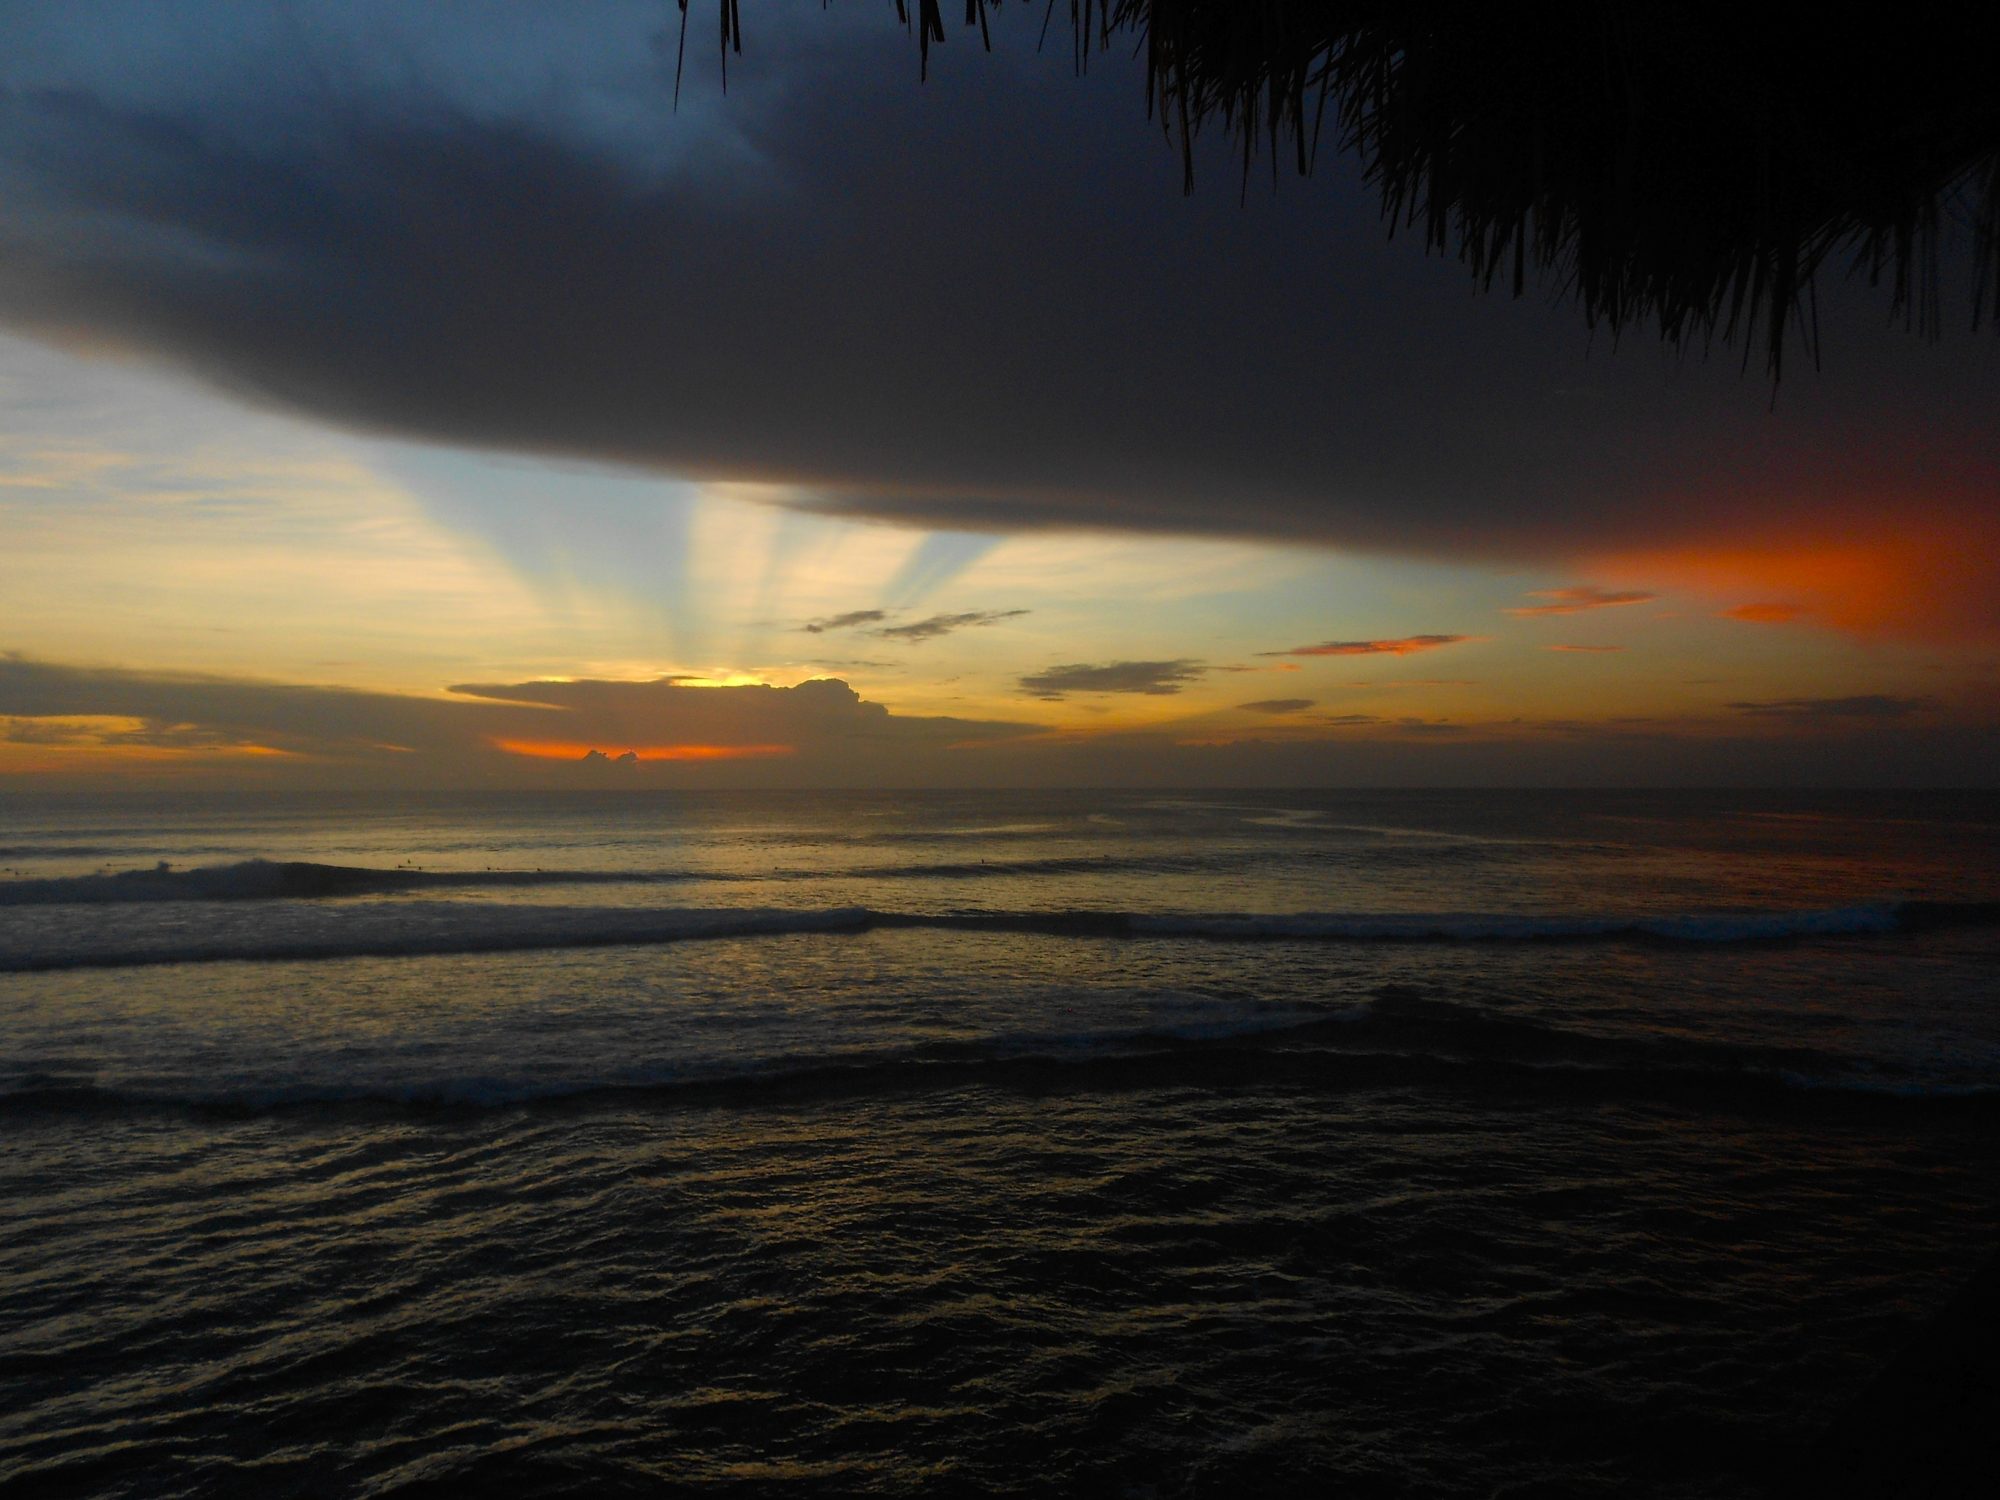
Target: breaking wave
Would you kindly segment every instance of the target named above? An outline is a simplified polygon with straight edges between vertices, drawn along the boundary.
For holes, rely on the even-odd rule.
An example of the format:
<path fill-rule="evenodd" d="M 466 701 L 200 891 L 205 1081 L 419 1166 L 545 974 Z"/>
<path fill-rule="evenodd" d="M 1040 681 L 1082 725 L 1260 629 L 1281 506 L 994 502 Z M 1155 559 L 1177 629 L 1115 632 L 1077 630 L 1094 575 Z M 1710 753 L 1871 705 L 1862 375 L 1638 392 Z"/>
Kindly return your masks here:
<path fill-rule="evenodd" d="M 0 972 L 238 960 L 266 961 L 457 954 L 672 943 L 679 941 L 915 928 L 1099 939 L 1179 939 L 1249 943 L 1527 943 L 1628 942 L 1699 945 L 1871 936 L 2000 923 L 2000 903 L 1890 903 L 1808 911 L 1576 917 L 1497 914 L 1173 914 L 1088 910 L 965 910 L 927 913 L 844 906 L 822 908 L 566 906 L 416 900 L 342 905 L 298 900 L 269 904 L 252 920 L 219 919 L 191 932 L 189 923 L 15 922 L 0 939 Z M 285 892 L 324 895 L 335 889 L 381 890 L 372 879 L 391 872 L 362 871 L 372 882 L 349 888 L 340 866 L 273 866 L 267 878 Z M 122 893 L 124 880 L 178 880 L 175 872 L 83 878 Z M 421 878 L 478 885 L 514 872 Z M 117 893 L 84 899 L 103 901 L 144 900 Z M 231 881 L 266 878 L 245 876 L 246 866 L 231 866 Z M 610 878 L 583 873 L 580 882 Z"/>
<path fill-rule="evenodd" d="M 701 880 L 728 880 L 730 876 L 688 871 L 627 872 L 583 870 L 426 870 L 413 867 L 382 868 L 254 859 L 231 864 L 177 870 L 164 860 L 151 868 L 65 877 L 17 879 L 0 882 L 0 906 L 21 905 L 304 899 L 380 894 L 426 889 L 656 883 Z"/>
<path fill-rule="evenodd" d="M 224 865 L 178 868 L 164 861 L 147 868 L 72 876 L 0 880 L 0 906 L 198 901 L 300 900 L 396 894 L 441 889 L 495 889 L 593 885 L 816 880 L 835 878 L 909 880 L 1199 871 L 1217 867 L 1213 855 L 1106 856 L 1101 855 L 863 865 L 846 868 L 777 868 L 760 875 L 710 870 L 483 869 L 479 870 L 427 869 L 411 865 L 390 868 L 254 859 Z"/>

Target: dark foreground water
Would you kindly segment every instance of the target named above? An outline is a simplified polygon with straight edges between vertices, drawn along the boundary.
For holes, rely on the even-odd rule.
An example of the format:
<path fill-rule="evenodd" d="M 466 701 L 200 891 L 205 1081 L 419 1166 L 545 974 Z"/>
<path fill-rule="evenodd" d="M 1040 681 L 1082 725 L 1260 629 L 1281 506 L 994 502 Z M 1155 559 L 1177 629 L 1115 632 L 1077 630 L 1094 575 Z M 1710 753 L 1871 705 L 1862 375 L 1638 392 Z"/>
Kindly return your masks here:
<path fill-rule="evenodd" d="M 8 1495 L 873 1493 L 1737 1496 L 1784 1476 L 1826 1420 L 1991 1252 L 2000 1220 L 2000 816 L 1991 796 L 1072 794 L 514 798 L 0 806 L 0 1331 L 0 1492 Z"/>

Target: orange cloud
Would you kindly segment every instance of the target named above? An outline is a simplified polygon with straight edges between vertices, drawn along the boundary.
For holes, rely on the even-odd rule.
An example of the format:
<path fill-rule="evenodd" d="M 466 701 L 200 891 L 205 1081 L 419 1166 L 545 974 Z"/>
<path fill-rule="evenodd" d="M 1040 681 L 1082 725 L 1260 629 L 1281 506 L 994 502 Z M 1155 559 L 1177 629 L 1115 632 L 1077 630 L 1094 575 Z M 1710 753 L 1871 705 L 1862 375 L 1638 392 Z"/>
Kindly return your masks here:
<path fill-rule="evenodd" d="M 1787 623 L 1799 617 L 1803 611 L 1797 606 L 1783 603 L 1752 603 L 1721 611 L 1718 617 L 1753 623 Z"/>
<path fill-rule="evenodd" d="M 0 775 L 165 774 L 180 769 L 199 771 L 271 760 L 292 762 L 310 759 L 297 752 L 255 743 L 202 746 L 179 746 L 101 741 L 19 742 L 0 740 Z"/>
<path fill-rule="evenodd" d="M 1608 591 L 1591 584 L 1554 589 L 1531 591 L 1530 597 L 1546 599 L 1552 602 L 1539 605 L 1508 608 L 1501 612 L 1516 617 L 1538 617 L 1565 616 L 1597 609 L 1651 602 L 1657 597 L 1654 593 L 1642 590 Z"/>
<path fill-rule="evenodd" d="M 1257 653 L 1263 656 L 1327 657 L 1379 655 L 1402 656 L 1486 638 L 1457 634 L 1423 634 L 1403 638 L 1343 641 L 1330 641 L 1278 651 Z"/>
<path fill-rule="evenodd" d="M 1706 594 L 1725 617 L 1755 623 L 1808 622 L 1869 638 L 1896 638 L 1943 644 L 1976 644 L 2000 641 L 2000 590 L 1995 587 L 1993 558 L 2000 555 L 2000 525 L 1988 490 L 1973 494 L 1851 496 L 1816 515 L 1769 520 L 1773 506 L 1787 505 L 1748 493 L 1740 497 L 1743 515 L 1767 517 L 1747 533 L 1588 558 L 1592 571 L 1619 585 Z"/>
<path fill-rule="evenodd" d="M 717 745 L 713 744 L 678 744 L 632 747 L 605 758 L 614 759 L 629 754 L 639 762 L 668 761 L 712 761 L 766 758 L 796 754 L 797 746 L 777 744 Z M 495 739 L 489 743 L 507 753 L 541 759 L 583 761 L 594 752 L 605 755 L 601 747 L 579 742 Z"/>

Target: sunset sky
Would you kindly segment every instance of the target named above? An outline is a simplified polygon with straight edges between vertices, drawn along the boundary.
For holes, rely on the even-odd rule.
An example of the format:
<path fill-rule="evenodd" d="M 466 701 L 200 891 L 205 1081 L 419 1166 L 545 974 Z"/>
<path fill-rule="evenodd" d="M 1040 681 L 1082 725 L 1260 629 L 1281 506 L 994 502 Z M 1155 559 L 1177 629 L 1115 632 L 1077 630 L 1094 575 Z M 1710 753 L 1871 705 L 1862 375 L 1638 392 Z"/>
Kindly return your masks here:
<path fill-rule="evenodd" d="M 1008 14 L 989 57 L 954 28 L 926 82 L 886 6 L 755 5 L 724 96 L 705 26 L 676 112 L 670 5 L 303 3 L 256 6 L 9 5 L 0 33 L 0 787 L 1700 783 L 1994 783 L 2000 774 L 2000 340 L 1949 302 L 1937 342 L 1909 334 L 1863 278 L 1821 289 L 1822 367 L 1798 360 L 1777 390 L 1733 349 L 1675 355 L 1647 336 L 1594 334 L 1553 289 L 1475 297 L 1462 267 L 1386 230 L 1349 163 L 1247 187 L 1219 150 L 1184 198 L 1178 157 L 1145 118 L 1139 71 L 1115 56 L 1073 77 L 1066 47 L 1035 55 L 1039 15 Z"/>

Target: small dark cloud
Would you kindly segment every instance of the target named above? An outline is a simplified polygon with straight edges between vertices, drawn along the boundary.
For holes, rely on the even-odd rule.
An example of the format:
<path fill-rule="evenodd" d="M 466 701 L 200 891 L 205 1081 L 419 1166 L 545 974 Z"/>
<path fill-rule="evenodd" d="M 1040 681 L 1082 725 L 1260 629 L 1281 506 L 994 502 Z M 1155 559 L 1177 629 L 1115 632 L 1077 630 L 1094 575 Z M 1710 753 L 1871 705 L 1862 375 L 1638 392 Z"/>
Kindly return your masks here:
<path fill-rule="evenodd" d="M 1556 589 L 1531 591 L 1530 597 L 1550 601 L 1544 604 L 1509 608 L 1502 612 L 1515 617 L 1538 617 L 1565 616 L 1603 608 L 1639 604 L 1653 601 L 1658 596 L 1651 592 L 1634 590 L 1622 591 L 1607 591 L 1594 586 L 1585 585 Z"/>
<path fill-rule="evenodd" d="M 1364 640 L 1329 641 L 1277 651 L 1261 652 L 1259 656 L 1332 657 L 1379 655 L 1404 656 L 1483 638 L 1459 634 L 1420 634 L 1406 637 Z"/>
<path fill-rule="evenodd" d="M 1379 716 L 1366 714 L 1343 714 L 1339 715 L 1320 716 L 1319 722 L 1335 726 L 1355 726 L 1376 724 L 1384 722 Z"/>
<path fill-rule="evenodd" d="M 1295 713 L 1313 706 L 1315 701 L 1299 698 L 1287 698 L 1283 699 L 1260 700 L 1236 705 L 1241 709 L 1261 713 L 1277 715 Z"/>
<path fill-rule="evenodd" d="M 1164 695 L 1179 693 L 1185 684 L 1196 680 L 1207 671 L 1206 666 L 1189 658 L 1166 661 L 1126 661 L 1099 665 L 1083 664 L 1060 665 L 1020 678 L 1020 689 L 1036 696 L 1054 699 L 1071 692 L 1116 693 Z"/>
<path fill-rule="evenodd" d="M 1635 744 L 1672 742 L 1684 738 L 1670 721 L 1651 716 L 1615 716 L 1602 720 L 1546 720 L 1535 726 L 1541 734 L 1578 742 Z"/>
<path fill-rule="evenodd" d="M 1879 694 L 1866 694 L 1837 697 L 1729 702 L 1725 707 L 1744 714 L 1798 720 L 1847 719 L 1896 719 L 1927 711 L 1937 706 L 1936 699 L 1926 696 L 1902 696 Z"/>
<path fill-rule="evenodd" d="M 42 746 L 68 746 L 92 743 L 99 737 L 92 729 L 57 720 L 43 721 L 28 717 L 0 717 L 0 742 L 19 745 Z"/>
<path fill-rule="evenodd" d="M 817 634 L 832 630 L 846 629 L 882 621 L 887 618 L 886 612 L 879 609 L 866 609 L 847 612 L 807 622 L 798 628 L 804 632 Z"/>
<path fill-rule="evenodd" d="M 879 637 L 921 643 L 963 628 L 989 626 L 1003 620 L 1019 617 L 1031 612 L 1026 609 L 1019 608 L 1002 611 L 977 611 L 936 615 L 905 625 L 879 628 L 871 633 Z M 881 612 L 866 612 L 879 618 Z"/>

